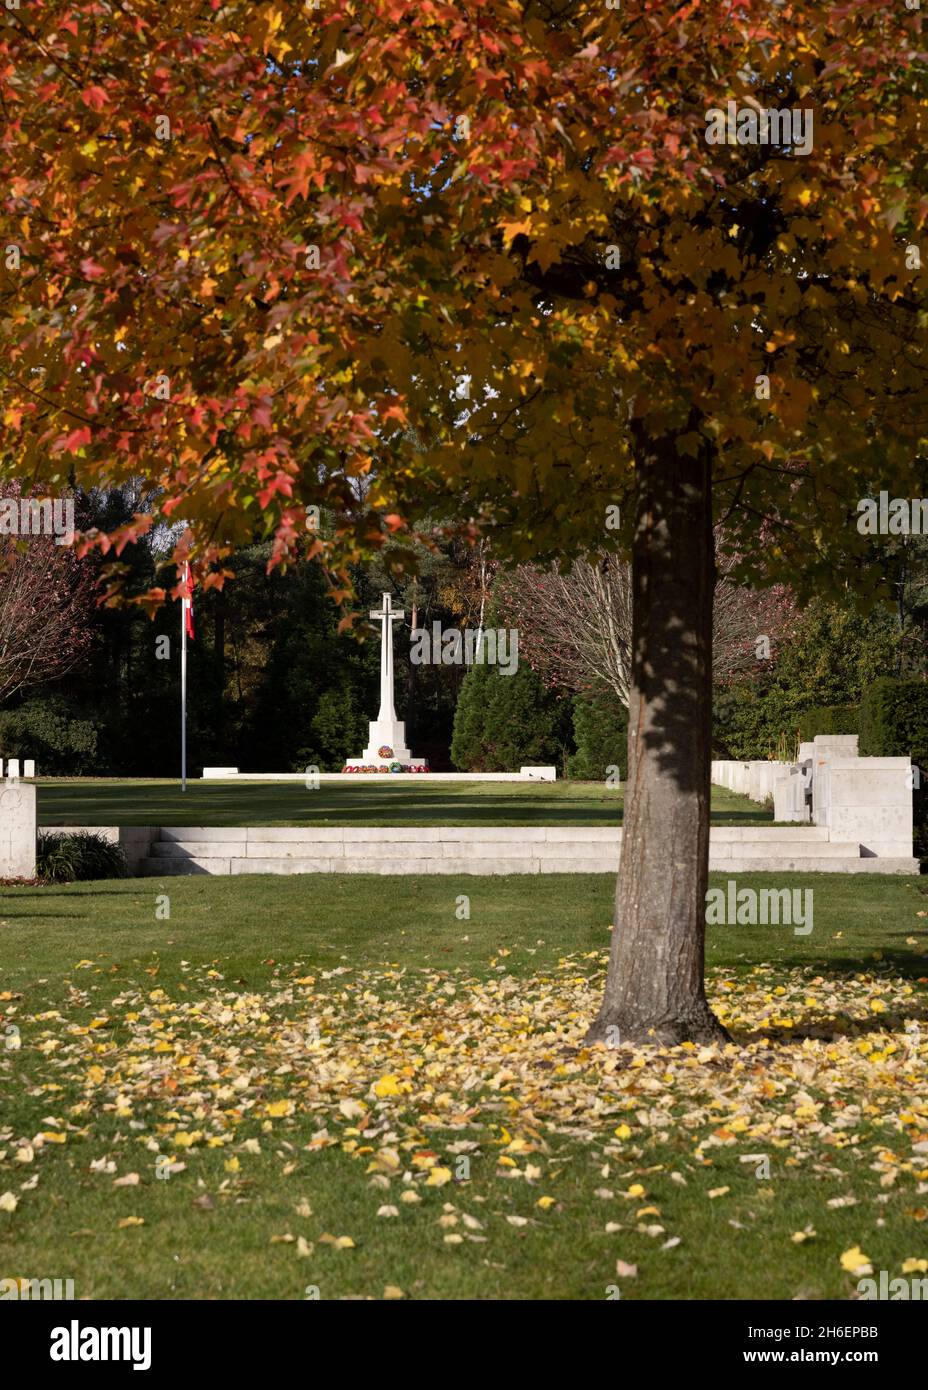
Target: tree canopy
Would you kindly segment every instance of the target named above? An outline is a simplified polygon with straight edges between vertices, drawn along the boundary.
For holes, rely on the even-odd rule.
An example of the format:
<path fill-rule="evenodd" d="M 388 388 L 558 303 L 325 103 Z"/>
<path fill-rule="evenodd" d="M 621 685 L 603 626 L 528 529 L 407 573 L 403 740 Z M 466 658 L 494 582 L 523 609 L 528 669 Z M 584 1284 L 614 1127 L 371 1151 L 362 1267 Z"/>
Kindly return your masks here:
<path fill-rule="evenodd" d="M 53 0 L 6 11 L 0 44 L 5 243 L 2 334 L 6 472 L 53 488 L 148 479 L 156 507 L 98 542 L 118 548 L 160 518 L 184 519 L 201 579 L 217 583 L 229 548 L 265 529 L 284 559 L 307 537 L 307 507 L 332 507 L 341 519 L 331 539 L 309 533 L 309 551 L 326 559 L 339 592 L 350 589 L 348 567 L 443 496 L 453 499 L 462 525 L 493 521 L 497 544 L 520 560 L 568 555 L 602 542 L 604 508 L 629 496 L 637 439 L 671 434 L 681 455 L 712 452 L 718 508 L 744 556 L 759 556 L 766 571 L 824 575 L 859 541 L 847 513 L 876 477 L 906 482 L 924 425 L 924 265 L 926 100 L 922 13 L 884 0 L 626 1 L 622 4 L 347 0 L 340 5 Z M 811 112 L 812 148 L 707 141 L 709 110 L 738 107 Z"/>

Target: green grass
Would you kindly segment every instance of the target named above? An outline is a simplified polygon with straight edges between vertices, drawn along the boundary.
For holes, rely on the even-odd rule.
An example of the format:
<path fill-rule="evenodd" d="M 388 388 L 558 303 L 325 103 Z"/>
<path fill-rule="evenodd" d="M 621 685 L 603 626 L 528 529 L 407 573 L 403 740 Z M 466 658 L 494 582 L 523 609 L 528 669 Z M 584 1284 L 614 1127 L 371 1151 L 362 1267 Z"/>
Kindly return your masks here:
<path fill-rule="evenodd" d="M 79 779 L 38 781 L 38 818 L 41 826 L 71 825 L 322 826 L 355 825 L 373 826 L 425 824 L 460 825 L 608 825 L 622 822 L 622 792 L 599 783 L 573 782 L 539 783 L 422 783 L 412 777 L 387 779 L 372 775 L 369 783 L 322 784 L 317 790 L 308 790 L 303 783 L 246 783 L 190 782 L 184 794 L 176 781 Z M 720 788 L 713 788 L 712 821 L 719 825 L 771 825 L 772 813 L 743 797 Z"/>
<path fill-rule="evenodd" d="M 738 876 L 740 886 L 814 888 L 814 930 L 805 938 L 779 927 L 709 928 L 708 958 L 717 990 L 739 989 L 753 1023 L 773 999 L 761 1042 L 734 1010 L 731 1025 L 737 1045 L 686 1080 L 689 1057 L 608 1073 L 601 1056 L 555 1045 L 547 1062 L 522 1057 L 549 988 L 594 1009 L 612 917 L 612 882 L 606 875 L 407 879 L 333 875 L 142 880 L 3 890 L 0 900 L 0 1189 L 20 1198 L 15 1213 L 0 1212 L 0 1277 L 73 1277 L 77 1298 L 301 1298 L 314 1285 L 323 1299 L 381 1295 L 389 1284 L 416 1298 L 603 1298 L 619 1282 L 623 1298 L 846 1298 L 854 1290 L 840 1253 L 859 1244 L 875 1266 L 898 1274 L 902 1259 L 928 1256 L 928 1223 L 911 1214 L 928 1206 L 904 1153 L 884 1063 L 861 1054 L 912 1017 L 923 1019 L 928 956 L 921 880 L 872 876 Z M 786 1113 L 797 1090 L 855 1115 L 837 1147 L 783 1130 L 719 1142 L 711 1136 L 746 1094 L 769 1078 L 777 1091 L 760 1120 Z M 472 1144 L 470 1179 L 418 1190 L 419 1203 L 401 1204 L 399 1179 L 377 1188 L 355 1146 L 393 1144 L 407 1166 L 425 1148 L 452 1165 L 460 1141 Z M 450 1061 L 482 1078 L 448 1108 L 371 1098 L 370 1080 L 412 1063 L 417 1093 L 451 1039 Z M 315 1056 L 290 1035 L 311 1017 L 344 1048 L 330 1100 Z M 687 1088 L 668 1128 L 642 1128 L 666 1067 L 680 1068 Z M 244 1070 L 249 1106 L 228 1132 L 211 1089 Z M 556 1127 L 548 1122 L 551 1087 L 586 1107 Z M 899 1106 L 927 1114 L 923 1059 L 916 1085 L 900 1085 Z M 216 1076 L 186 1081 L 182 1053 L 213 1058 Z M 897 1178 L 883 1187 L 873 1161 L 885 1146 L 899 1152 Z M 500 1164 L 507 1136 L 526 1136 L 532 1151 L 512 1160 L 522 1177 Z M 68 1134 L 21 1164 L 15 1153 L 42 1131 Z M 297 1097 L 297 1111 L 288 1118 L 262 1118 L 264 1105 L 277 1095 Z M 358 1096 L 366 1108 L 362 1122 L 333 1109 L 336 1095 Z M 166 1036 L 166 1073 L 181 1078 L 176 1091 L 165 1091 L 153 1040 Z M 772 1181 L 758 1181 L 742 1154 L 770 1153 Z M 873 1022 L 859 1004 L 883 989 L 892 1007 Z M 187 1164 L 166 1181 L 154 1176 L 159 1151 Z M 239 1000 L 251 1011 L 220 1026 L 209 1013 Z M 337 1141 L 315 1152 L 305 1147 L 324 1123 Z M 1 1038 L 14 1021 L 23 1036 L 20 1051 L 4 1050 Z M 275 1237 L 286 1233 L 313 1243 L 309 1258 Z M 616 1259 L 639 1265 L 638 1279 L 615 1280 Z M 773 989 L 784 980 L 791 1019 L 783 1021 Z M 351 1236 L 354 1249 L 332 1249 L 322 1235 Z M 217 1136 L 178 1148 L 177 1131 Z M 138 1186 L 114 1188 L 113 1177 L 137 1171 Z M 858 1205 L 831 1209 L 826 1199 L 849 1193 Z M 624 1117 L 635 1132 L 628 1143 L 612 1137 Z M 170 897 L 170 921 L 155 919 L 162 894 Z M 462 890 L 470 897 L 470 919 L 455 915 Z M 790 1236 L 808 1225 L 816 1237 L 796 1246 Z M 377 1217 L 381 1204 L 396 1204 L 399 1218 Z M 90 1084 L 92 1066 L 108 1073 L 105 1085 Z M 622 1196 L 634 1182 L 646 1189 L 641 1199 Z M 112 1174 L 89 1167 L 100 1159 L 116 1164 Z M 556 1205 L 541 1212 L 536 1200 L 550 1193 Z M 146 1224 L 119 1230 L 129 1215 Z M 448 1123 L 466 1105 L 471 1118 Z M 819 1055 L 822 1074 L 805 1074 Z"/>

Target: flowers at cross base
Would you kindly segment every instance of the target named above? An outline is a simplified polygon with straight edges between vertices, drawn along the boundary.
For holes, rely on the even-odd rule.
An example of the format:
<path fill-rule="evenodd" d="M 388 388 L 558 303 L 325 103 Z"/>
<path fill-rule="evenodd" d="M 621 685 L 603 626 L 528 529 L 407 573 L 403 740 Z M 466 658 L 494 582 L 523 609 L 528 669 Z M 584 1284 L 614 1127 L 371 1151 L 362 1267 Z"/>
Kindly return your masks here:
<path fill-rule="evenodd" d="M 346 763 L 342 769 L 342 773 L 350 773 L 354 774 L 365 773 L 429 773 L 430 769 L 427 760 L 419 763 L 405 765 L 395 760 L 392 764 L 362 764 Z"/>

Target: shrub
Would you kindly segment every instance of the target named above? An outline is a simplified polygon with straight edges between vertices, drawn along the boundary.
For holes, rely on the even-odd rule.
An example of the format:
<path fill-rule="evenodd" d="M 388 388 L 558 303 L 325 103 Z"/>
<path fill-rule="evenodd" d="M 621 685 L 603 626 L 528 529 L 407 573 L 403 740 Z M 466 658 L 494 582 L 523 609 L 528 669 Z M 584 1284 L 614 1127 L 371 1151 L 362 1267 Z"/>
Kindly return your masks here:
<path fill-rule="evenodd" d="M 88 832 L 72 833 L 48 833 L 39 835 L 37 847 L 37 875 L 46 882 L 55 883 L 127 877 L 126 857 L 122 846 L 111 842 L 101 835 Z"/>
<path fill-rule="evenodd" d="M 612 691 L 601 691 L 575 695 L 573 703 L 573 726 L 576 751 L 567 762 L 567 775 L 572 778 L 603 781 L 607 775 L 607 768 L 617 766 L 623 783 L 627 777 L 627 742 L 628 712 Z"/>
<path fill-rule="evenodd" d="M 356 692 L 350 686 L 342 685 L 322 692 L 316 711 L 310 723 L 310 733 L 313 741 L 298 749 L 292 770 L 303 772 L 307 766 L 314 765 L 325 771 L 340 771 L 346 760 L 352 757 L 357 758 L 367 743 L 368 721 L 357 707 Z"/>
<path fill-rule="evenodd" d="M 99 730 L 94 722 L 75 713 L 68 701 L 58 694 L 43 698 L 33 698 L 16 708 L 0 712 L 0 757 L 35 758 L 39 774 L 74 776 L 92 773 L 97 769 Z"/>
<path fill-rule="evenodd" d="M 457 768 L 468 771 L 514 771 L 524 764 L 560 764 L 569 735 L 569 704 L 544 688 L 540 678 L 522 661 L 513 675 L 502 675 L 495 666 L 476 664 L 470 668 L 462 685 L 456 708 L 451 755 Z"/>
<path fill-rule="evenodd" d="M 859 752 L 861 756 L 909 757 L 920 772 L 919 786 L 914 790 L 913 805 L 915 854 L 922 859 L 928 858 L 928 724 L 928 682 L 916 679 L 896 679 L 883 677 L 874 681 L 866 691 L 861 704 Z"/>
<path fill-rule="evenodd" d="M 915 679 L 900 680 L 884 677 L 874 681 L 865 692 L 860 709 L 860 738 L 859 751 L 861 756 L 909 756 L 924 772 L 928 767 L 928 682 Z"/>
<path fill-rule="evenodd" d="M 838 704 L 812 707 L 800 714 L 798 724 L 800 741 L 811 742 L 816 735 L 850 735 L 859 733 L 860 707 L 855 704 Z"/>

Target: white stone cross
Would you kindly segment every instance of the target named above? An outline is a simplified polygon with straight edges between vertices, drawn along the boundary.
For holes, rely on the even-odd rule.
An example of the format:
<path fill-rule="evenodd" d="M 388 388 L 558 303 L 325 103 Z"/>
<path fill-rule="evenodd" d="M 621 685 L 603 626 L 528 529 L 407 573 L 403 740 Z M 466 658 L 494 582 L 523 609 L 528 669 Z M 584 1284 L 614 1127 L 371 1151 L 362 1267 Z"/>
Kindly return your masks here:
<path fill-rule="evenodd" d="M 392 623 L 404 618 L 404 611 L 392 608 L 392 596 L 386 591 L 382 596 L 382 605 L 380 609 L 370 611 L 369 618 L 381 621 L 381 676 L 380 709 L 377 721 L 378 725 L 395 724 L 394 689 L 393 643 Z"/>

